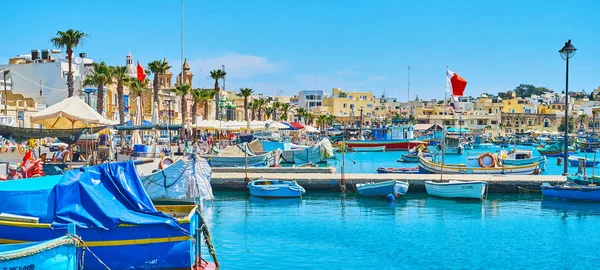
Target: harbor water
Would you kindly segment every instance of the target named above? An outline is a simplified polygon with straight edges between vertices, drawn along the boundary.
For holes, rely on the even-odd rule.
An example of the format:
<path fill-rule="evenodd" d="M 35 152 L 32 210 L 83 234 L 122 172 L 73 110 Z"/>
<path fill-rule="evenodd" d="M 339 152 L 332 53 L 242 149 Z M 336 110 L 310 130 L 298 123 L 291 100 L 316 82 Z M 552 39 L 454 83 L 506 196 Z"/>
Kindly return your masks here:
<path fill-rule="evenodd" d="M 311 193 L 301 199 L 259 199 L 237 192 L 217 192 L 214 206 L 206 206 L 203 213 L 210 225 L 222 269 L 472 269 L 591 269 L 597 264 L 593 257 L 600 242 L 595 233 L 595 228 L 600 220 L 600 205 L 546 200 L 542 200 L 541 194 L 515 195 L 492 195 L 485 201 L 450 200 L 431 197 L 424 194 L 410 194 L 405 198 L 392 203 L 385 200 L 358 197 L 355 193 Z"/>
<path fill-rule="evenodd" d="M 365 173 L 367 174 L 376 173 L 376 169 L 380 167 L 388 168 L 405 167 L 414 167 L 418 166 L 418 162 L 413 163 L 399 162 L 397 161 L 405 151 L 368 152 L 354 152 L 350 151 L 346 153 L 346 173 Z M 465 164 L 467 155 L 477 155 L 489 152 L 495 153 L 502 149 L 498 147 L 491 149 L 481 149 L 467 150 L 461 155 L 445 155 L 445 164 Z M 548 163 L 545 169 L 542 173 L 544 175 L 563 175 L 563 164 L 557 166 L 557 157 L 548 157 Z M 341 171 L 342 157 L 341 153 L 336 153 L 336 158 L 329 160 L 327 164 L 323 164 L 319 166 L 335 167 L 338 173 Z M 533 156 L 540 156 L 539 152 L 533 146 L 517 146 L 518 149 L 533 150 Z M 600 166 L 595 169 L 587 167 L 588 176 L 594 174 L 600 175 Z M 573 155 L 594 159 L 594 153 L 577 153 Z M 578 169 L 576 166 L 568 166 L 569 174 L 576 174 Z M 600 154 L 597 154 L 597 159 L 600 160 Z M 563 159 L 563 163 L 568 161 Z"/>

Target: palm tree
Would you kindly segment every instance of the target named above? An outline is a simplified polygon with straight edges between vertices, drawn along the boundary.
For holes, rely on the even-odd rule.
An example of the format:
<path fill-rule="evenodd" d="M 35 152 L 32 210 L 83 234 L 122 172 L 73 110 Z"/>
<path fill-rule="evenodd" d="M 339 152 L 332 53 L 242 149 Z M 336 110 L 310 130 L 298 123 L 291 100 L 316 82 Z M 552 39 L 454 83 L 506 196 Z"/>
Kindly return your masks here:
<path fill-rule="evenodd" d="M 111 68 L 103 62 L 98 63 L 93 63 L 92 65 L 93 69 L 93 73 L 85 78 L 82 85 L 91 86 L 97 86 L 97 102 L 96 109 L 99 114 L 102 114 L 104 107 L 104 86 L 110 84 L 112 80 Z"/>
<path fill-rule="evenodd" d="M 319 128 L 321 128 L 321 130 L 325 130 L 326 123 L 327 119 L 327 115 L 320 115 L 316 117 L 316 122 Z"/>
<path fill-rule="evenodd" d="M 159 102 L 159 96 L 158 98 L 159 90 L 159 75 L 163 74 L 171 68 L 166 61 L 166 59 L 162 59 L 164 60 L 156 60 L 149 63 L 148 66 L 150 71 L 153 75 L 153 102 Z"/>
<path fill-rule="evenodd" d="M 192 101 L 193 101 L 192 110 L 191 114 L 194 119 L 197 115 L 198 109 L 198 107 L 201 101 L 203 101 L 203 96 L 204 90 L 200 88 L 196 88 L 198 89 L 192 89 L 191 93 Z"/>
<path fill-rule="evenodd" d="M 73 52 L 73 48 L 76 48 L 84 43 L 86 39 L 89 35 L 83 32 L 78 30 L 69 29 L 66 31 L 58 31 L 56 36 L 50 39 L 52 44 L 56 47 L 61 49 L 66 48 L 68 64 L 67 84 L 68 88 L 68 97 L 72 97 L 74 93 L 74 82 L 72 66 Z"/>
<path fill-rule="evenodd" d="M 296 114 L 298 115 L 299 119 L 299 120 L 301 123 L 307 111 L 305 108 L 299 107 L 297 108 L 296 109 Z"/>
<path fill-rule="evenodd" d="M 314 119 L 315 119 L 315 115 L 313 113 L 307 112 L 305 116 L 309 124 L 312 124 Z"/>
<path fill-rule="evenodd" d="M 251 95 L 252 95 L 253 91 L 253 89 L 249 88 L 240 88 L 240 93 L 237 95 L 244 97 L 244 116 L 245 121 L 248 121 L 249 116 L 248 115 L 248 111 L 249 107 L 248 100 Z"/>
<path fill-rule="evenodd" d="M 144 105 L 142 97 L 142 94 L 148 90 L 148 87 L 149 79 L 145 79 L 144 81 L 141 81 L 135 78 L 132 78 L 126 81 L 130 89 L 130 100 L 134 101 L 136 97 L 140 97 L 141 101 L 142 101 L 141 106 L 141 110 L 140 114 L 142 119 L 140 119 L 140 123 L 141 122 L 143 121 L 144 111 Z"/>
<path fill-rule="evenodd" d="M 131 78 L 126 75 L 126 66 L 115 66 L 111 68 L 113 77 L 117 82 L 117 102 L 119 118 L 120 125 L 124 125 L 125 121 L 124 106 L 124 84 L 128 84 Z"/>
<path fill-rule="evenodd" d="M 190 85 L 186 84 L 181 84 L 176 86 L 174 90 L 176 94 L 180 95 L 181 97 L 181 113 L 182 111 L 181 117 L 182 119 L 181 134 L 183 139 L 184 129 L 187 113 L 187 99 L 186 97 L 189 93 L 191 88 Z"/>
<path fill-rule="evenodd" d="M 273 120 L 278 121 L 279 119 L 278 111 L 280 108 L 282 104 L 281 102 L 276 101 L 272 103 L 273 111 Z"/>
<path fill-rule="evenodd" d="M 584 127 L 583 122 L 584 122 L 587 116 L 588 115 L 582 114 L 580 116 L 579 114 L 580 125 L 580 129 L 582 129 L 583 131 Z"/>
<path fill-rule="evenodd" d="M 274 111 L 275 110 L 274 107 L 268 107 L 264 108 L 265 113 L 267 118 L 266 119 L 268 120 L 270 118 Z"/>
<path fill-rule="evenodd" d="M 266 100 L 261 98 L 256 101 L 254 101 L 258 103 L 257 111 L 258 115 L 258 120 L 261 121 L 262 121 L 262 117 L 263 107 L 266 103 Z"/>
<path fill-rule="evenodd" d="M 216 113 L 216 119 L 220 119 L 220 107 L 219 109 L 220 101 L 220 92 L 219 83 L 218 83 L 220 79 L 224 79 L 227 73 L 225 71 L 218 69 L 210 71 L 210 77 L 215 80 L 214 90 L 216 91 L 216 96 L 215 100 L 216 106 L 215 105 Z"/>
<path fill-rule="evenodd" d="M 259 104 L 257 101 L 252 101 L 254 102 L 250 102 L 248 107 L 251 109 L 251 120 L 254 121 L 256 116 L 256 111 L 258 110 Z"/>
<path fill-rule="evenodd" d="M 215 98 L 216 92 L 214 89 L 204 89 L 202 92 L 202 98 L 204 110 L 204 119 L 208 119 L 209 111 L 209 102 Z"/>
<path fill-rule="evenodd" d="M 326 122 L 328 126 L 332 126 L 334 123 L 336 119 L 336 116 L 334 115 L 327 115 Z"/>
<path fill-rule="evenodd" d="M 281 113 L 281 119 L 285 120 L 283 121 L 288 121 L 288 112 L 290 108 L 291 105 L 288 103 L 282 103 L 280 107 Z"/>

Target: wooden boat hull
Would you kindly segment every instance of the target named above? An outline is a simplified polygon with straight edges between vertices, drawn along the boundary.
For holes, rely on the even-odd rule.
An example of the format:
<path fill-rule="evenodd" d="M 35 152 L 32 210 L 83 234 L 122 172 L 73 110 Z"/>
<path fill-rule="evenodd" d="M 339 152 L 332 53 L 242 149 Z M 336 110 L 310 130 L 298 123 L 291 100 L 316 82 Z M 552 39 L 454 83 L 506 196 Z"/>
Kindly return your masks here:
<path fill-rule="evenodd" d="M 580 159 L 584 159 L 585 160 L 584 165 L 586 167 L 596 167 L 599 163 L 600 165 L 600 160 L 596 161 L 591 160 L 589 159 L 572 156 L 571 155 L 568 159 L 570 166 L 574 166 L 575 167 L 579 166 L 580 160 Z"/>
<path fill-rule="evenodd" d="M 441 174 L 443 170 L 443 174 L 495 174 L 502 175 L 506 174 L 519 175 L 530 175 L 535 173 L 538 168 L 538 164 L 536 163 L 528 165 L 516 166 L 489 167 L 482 168 L 480 167 L 470 167 L 448 164 L 441 166 L 441 164 L 432 162 L 421 158 L 419 162 L 419 174 Z"/>
<path fill-rule="evenodd" d="M 404 162 L 418 162 L 420 157 L 421 156 L 409 154 L 402 154 L 401 157 L 402 158 L 397 161 Z M 431 155 L 429 154 L 423 154 L 422 157 L 431 159 Z"/>
<path fill-rule="evenodd" d="M 15 244 L 0 245 L 0 259 L 0 269 L 55 269 L 74 270 L 78 269 L 78 263 L 81 259 L 78 255 L 79 253 L 77 243 L 74 239 L 68 236 L 64 236 L 58 238 L 40 242 L 35 242 Z"/>
<path fill-rule="evenodd" d="M 385 149 L 389 151 L 394 151 L 409 150 L 413 148 L 422 144 L 427 146 L 427 142 L 423 141 L 411 140 L 390 140 L 386 141 L 364 140 L 347 140 L 346 144 L 349 150 L 353 150 L 353 148 L 358 147 L 370 147 L 385 146 Z"/>
<path fill-rule="evenodd" d="M 483 181 L 475 181 L 471 182 L 461 181 L 453 181 L 441 183 L 429 181 L 425 181 L 425 185 L 427 193 L 434 196 L 446 198 L 461 198 L 482 199 L 485 193 L 487 183 Z"/>
<path fill-rule="evenodd" d="M 352 151 L 359 152 L 382 152 L 386 150 L 386 146 L 375 146 L 371 147 L 354 147 L 353 146 Z"/>
<path fill-rule="evenodd" d="M 490 149 L 494 148 L 494 144 L 492 143 L 481 143 L 479 144 L 473 144 L 473 149 Z"/>
<path fill-rule="evenodd" d="M 379 167 L 381 168 L 377 168 L 377 173 L 382 174 L 415 174 L 419 172 L 419 171 L 418 167 L 410 168 L 387 168 Z"/>
<path fill-rule="evenodd" d="M 110 230 L 94 228 L 78 228 L 77 233 L 91 250 L 111 269 L 140 269 L 144 268 L 161 269 L 189 269 L 194 265 L 196 257 L 196 242 L 201 238 L 196 229 L 199 228 L 200 220 L 197 211 L 197 207 L 193 205 L 185 206 L 168 206 L 162 210 L 169 214 L 172 208 L 176 212 L 182 212 L 189 213 L 178 220 L 184 231 L 166 224 L 140 225 L 133 226 L 124 224 Z M 58 235 L 66 234 L 66 228 L 55 227 L 51 224 L 0 221 L 0 244 L 38 242 L 53 239 Z M 102 264 L 91 256 L 86 256 L 83 269 L 106 269 Z"/>
<path fill-rule="evenodd" d="M 404 196 L 409 188 L 409 183 L 407 182 L 395 180 L 382 182 L 376 183 L 355 184 L 359 194 L 363 196 L 374 197 L 383 197 L 389 194 L 393 194 L 395 196 Z"/>
<path fill-rule="evenodd" d="M 207 160 L 211 167 L 244 167 L 246 163 L 246 158 L 243 156 L 237 157 L 217 156 L 205 155 L 200 156 Z M 266 167 L 273 163 L 275 158 L 272 152 L 260 155 L 252 156 L 247 157 L 249 167 Z"/>
<path fill-rule="evenodd" d="M 269 198 L 294 198 L 301 197 L 304 192 L 305 194 L 305 189 L 299 185 L 295 182 L 290 181 L 268 180 L 255 180 L 248 183 L 248 188 L 252 196 Z M 260 182 L 264 183 L 259 185 L 259 181 Z M 265 182 L 270 182 L 266 185 Z"/>
<path fill-rule="evenodd" d="M 585 201 L 592 201 L 596 202 L 600 201 L 600 186 L 585 186 L 581 185 L 565 186 L 558 185 L 554 186 L 544 183 L 542 186 L 542 193 L 544 197 L 560 199 L 566 200 Z"/>
<path fill-rule="evenodd" d="M 503 159 L 501 160 L 504 165 L 517 166 L 528 165 L 532 164 L 537 163 L 541 166 L 545 164 L 547 162 L 547 158 L 544 156 L 537 156 L 527 159 Z"/>

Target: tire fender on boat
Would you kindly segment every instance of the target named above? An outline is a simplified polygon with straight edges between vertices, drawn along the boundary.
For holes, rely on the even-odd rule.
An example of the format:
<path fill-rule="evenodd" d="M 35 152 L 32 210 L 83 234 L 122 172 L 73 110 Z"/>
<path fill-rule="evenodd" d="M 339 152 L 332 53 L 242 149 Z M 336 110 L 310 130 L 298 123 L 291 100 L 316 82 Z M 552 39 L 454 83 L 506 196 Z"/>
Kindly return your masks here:
<path fill-rule="evenodd" d="M 174 160 L 170 157 L 167 156 L 162 158 L 159 164 L 159 169 L 162 170 L 170 165 L 174 163 Z"/>

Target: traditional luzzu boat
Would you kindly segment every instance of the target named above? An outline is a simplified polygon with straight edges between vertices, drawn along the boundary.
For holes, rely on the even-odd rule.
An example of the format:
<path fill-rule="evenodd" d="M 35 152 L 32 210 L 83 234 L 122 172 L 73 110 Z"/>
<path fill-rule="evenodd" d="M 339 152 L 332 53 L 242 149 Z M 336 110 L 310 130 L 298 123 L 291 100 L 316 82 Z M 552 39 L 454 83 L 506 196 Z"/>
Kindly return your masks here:
<path fill-rule="evenodd" d="M 541 187 L 543 197 L 545 197 L 565 200 L 582 201 L 600 202 L 600 186 L 592 185 L 581 185 L 573 183 L 569 183 L 562 185 L 551 185 L 548 183 L 543 183 Z"/>
<path fill-rule="evenodd" d="M 422 144 L 427 145 L 427 142 L 423 141 L 416 140 L 414 137 L 414 126 L 411 124 L 403 124 L 399 125 L 393 126 L 388 127 L 390 134 L 389 140 L 347 140 L 346 143 L 348 150 L 352 150 L 356 147 L 376 147 L 385 146 L 385 151 L 405 151 Z"/>
<path fill-rule="evenodd" d="M 481 199 L 484 197 L 487 185 L 487 182 L 483 181 L 455 181 L 441 182 L 425 181 L 425 185 L 427 193 L 434 196 L 448 198 L 462 198 Z"/>
<path fill-rule="evenodd" d="M 550 157 L 560 157 L 564 156 L 564 147 L 561 142 L 557 142 L 559 143 L 550 144 L 544 147 L 539 147 L 535 149 L 542 155 Z M 573 154 L 575 149 L 569 145 L 568 150 L 568 155 L 569 155 Z"/>
<path fill-rule="evenodd" d="M 415 174 L 419 172 L 419 168 L 418 167 L 406 168 L 388 168 L 380 167 L 375 171 L 380 174 Z"/>
<path fill-rule="evenodd" d="M 402 154 L 400 159 L 396 160 L 399 162 L 418 162 L 419 158 L 421 156 L 427 159 L 431 159 L 432 155 L 428 153 L 424 152 L 427 148 L 423 145 L 419 145 L 411 149 L 408 153 L 404 154 Z"/>
<path fill-rule="evenodd" d="M 533 151 L 530 150 L 514 149 L 509 151 L 501 150 L 499 155 L 501 161 L 503 165 L 518 166 L 527 165 L 531 164 L 538 163 L 539 167 L 545 169 L 546 167 L 548 158 L 542 155 L 540 156 L 533 156 Z"/>
<path fill-rule="evenodd" d="M 371 182 L 356 184 L 356 187 L 359 194 L 363 196 L 378 197 L 384 197 L 392 193 L 395 197 L 404 196 L 409 188 L 409 183 L 404 181 L 392 180 L 390 181 L 381 182 L 375 183 Z"/>
<path fill-rule="evenodd" d="M 196 205 L 155 207 L 148 196 L 139 179 L 133 162 L 115 162 L 68 171 L 62 176 L 52 176 L 0 182 L 0 195 L 3 199 L 0 205 L 0 212 L 13 215 L 10 219 L 0 217 L 0 243 L 26 243 L 52 240 L 58 235 L 66 235 L 68 224 L 76 224 L 77 233 L 88 251 L 96 256 L 87 256 L 83 265 L 84 269 L 135 269 L 139 268 L 166 269 L 189 269 L 195 266 L 206 266 L 199 257 L 199 245 L 201 241 L 201 234 L 198 229 L 203 227 L 203 220 Z"/>
<path fill-rule="evenodd" d="M 352 151 L 359 152 L 381 152 L 385 151 L 386 147 L 387 146 L 365 146 L 363 147 L 354 147 L 353 146 Z"/>
<path fill-rule="evenodd" d="M 276 162 L 276 156 L 275 151 L 269 152 L 262 154 L 255 154 L 245 143 L 239 145 L 227 147 L 227 148 L 218 150 L 213 148 L 215 155 L 201 155 L 200 157 L 206 159 L 211 167 L 244 167 L 247 160 L 247 166 L 252 167 L 266 167 L 272 165 Z M 246 151 L 246 154 L 243 152 Z"/>
<path fill-rule="evenodd" d="M 444 164 L 444 165 L 427 160 L 423 158 L 420 158 L 419 163 L 419 174 L 439 174 L 443 172 L 445 174 L 493 174 L 502 175 L 506 174 L 525 175 L 531 175 L 538 172 L 538 164 L 536 163 L 518 166 L 508 166 L 499 164 L 496 161 L 496 157 L 488 153 L 487 157 L 485 157 L 476 159 L 481 160 L 483 165 L 475 166 L 470 166 L 463 164 Z"/>
<path fill-rule="evenodd" d="M 269 180 L 263 179 L 259 179 L 248 182 L 248 186 L 251 196 L 261 197 L 284 198 L 292 198 L 301 197 L 302 194 L 305 193 L 305 189 L 294 181 Z"/>
<path fill-rule="evenodd" d="M 580 164 L 584 166 L 585 167 L 596 167 L 599 163 L 600 165 L 600 160 L 596 160 L 589 158 L 577 156 L 569 156 L 568 159 L 570 166 L 579 166 Z"/>
<path fill-rule="evenodd" d="M 149 197 L 157 204 L 164 204 L 181 203 L 183 204 L 196 203 L 203 200 L 213 200 L 214 198 L 210 181 L 212 174 L 211 168 L 206 160 L 195 155 L 190 155 L 189 157 L 176 160 L 175 162 L 151 173 L 145 174 L 139 172 L 141 181 Z"/>
<path fill-rule="evenodd" d="M 69 235 L 68 235 L 45 241 L 0 245 L 0 269 L 54 269 L 75 270 L 79 269 L 79 264 L 83 258 L 83 252 L 79 249 L 81 242 L 76 237 L 74 225 L 69 228 Z"/>

